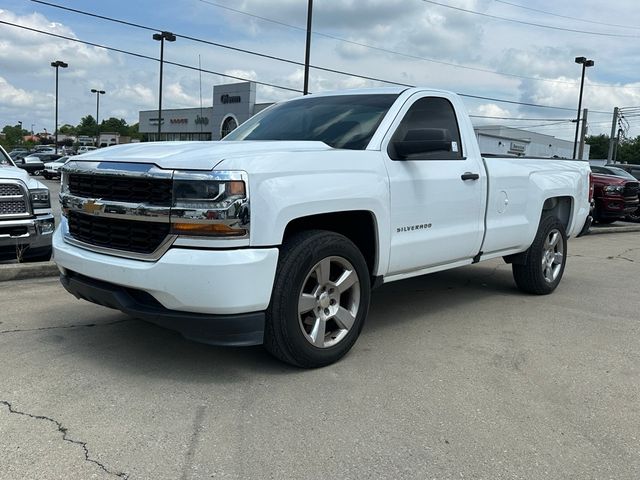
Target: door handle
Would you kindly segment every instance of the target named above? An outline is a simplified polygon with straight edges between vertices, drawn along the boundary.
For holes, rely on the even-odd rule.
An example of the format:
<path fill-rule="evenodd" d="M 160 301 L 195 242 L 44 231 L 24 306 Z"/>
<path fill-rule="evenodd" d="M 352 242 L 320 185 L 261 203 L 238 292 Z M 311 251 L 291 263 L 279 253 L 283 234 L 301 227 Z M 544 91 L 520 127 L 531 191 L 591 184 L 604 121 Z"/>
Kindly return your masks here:
<path fill-rule="evenodd" d="M 460 176 L 463 181 L 470 180 L 478 180 L 480 177 L 480 175 L 476 173 L 466 172 Z"/>

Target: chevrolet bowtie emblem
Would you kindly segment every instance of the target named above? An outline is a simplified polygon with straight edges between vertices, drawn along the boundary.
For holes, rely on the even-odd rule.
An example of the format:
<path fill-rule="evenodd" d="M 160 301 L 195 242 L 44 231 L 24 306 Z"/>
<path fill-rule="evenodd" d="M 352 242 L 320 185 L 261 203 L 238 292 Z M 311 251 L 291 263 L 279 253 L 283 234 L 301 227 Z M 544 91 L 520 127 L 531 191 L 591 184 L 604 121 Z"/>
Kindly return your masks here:
<path fill-rule="evenodd" d="M 97 215 L 103 212 L 104 208 L 104 204 L 96 200 L 89 200 L 83 204 L 82 208 L 83 212 L 88 214 Z"/>

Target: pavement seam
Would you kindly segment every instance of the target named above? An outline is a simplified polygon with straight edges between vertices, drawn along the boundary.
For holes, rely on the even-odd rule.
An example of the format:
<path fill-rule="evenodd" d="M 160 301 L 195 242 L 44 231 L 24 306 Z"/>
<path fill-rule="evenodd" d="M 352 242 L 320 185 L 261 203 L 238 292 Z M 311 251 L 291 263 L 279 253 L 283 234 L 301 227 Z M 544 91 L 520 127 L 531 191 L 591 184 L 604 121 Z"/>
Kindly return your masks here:
<path fill-rule="evenodd" d="M 84 451 L 85 461 L 95 464 L 106 473 L 125 480 L 129 478 L 128 474 L 123 472 L 115 472 L 107 468 L 105 465 L 94 459 L 90 458 L 90 454 L 86 442 L 79 441 L 68 437 L 68 429 L 62 425 L 59 421 L 43 415 L 36 415 L 14 409 L 11 403 L 5 400 L 0 400 L 0 404 L 6 405 L 10 413 L 19 415 L 38 420 L 44 420 L 52 423 L 56 425 L 57 429 L 62 435 L 62 440 L 72 444 L 79 445 L 83 448 Z"/>
<path fill-rule="evenodd" d="M 111 322 L 98 324 L 93 323 L 91 324 L 81 324 L 75 325 L 57 326 L 43 327 L 27 329 L 18 329 L 4 330 L 0 331 L 0 334 L 13 333 L 40 331 L 60 329 L 66 329 L 86 327 L 107 326 L 125 322 L 130 319 L 124 319 Z"/>

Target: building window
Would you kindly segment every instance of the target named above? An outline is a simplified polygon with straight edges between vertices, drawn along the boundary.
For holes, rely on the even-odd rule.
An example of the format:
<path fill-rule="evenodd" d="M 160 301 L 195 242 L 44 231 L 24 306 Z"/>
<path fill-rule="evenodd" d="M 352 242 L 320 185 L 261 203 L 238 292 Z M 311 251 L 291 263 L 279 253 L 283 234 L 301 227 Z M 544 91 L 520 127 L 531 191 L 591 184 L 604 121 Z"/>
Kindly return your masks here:
<path fill-rule="evenodd" d="M 234 117 L 230 116 L 223 121 L 221 131 L 221 138 L 223 138 L 233 131 L 238 126 L 236 121 Z"/>

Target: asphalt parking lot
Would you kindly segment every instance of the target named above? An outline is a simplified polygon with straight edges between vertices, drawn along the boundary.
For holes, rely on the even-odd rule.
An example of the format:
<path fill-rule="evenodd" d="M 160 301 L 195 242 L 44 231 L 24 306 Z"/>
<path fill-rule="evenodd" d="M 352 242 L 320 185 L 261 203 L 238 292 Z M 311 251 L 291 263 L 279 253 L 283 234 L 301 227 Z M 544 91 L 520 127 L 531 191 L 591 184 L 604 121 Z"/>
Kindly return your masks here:
<path fill-rule="evenodd" d="M 640 359 L 639 232 L 589 236 L 569 242 L 569 262 L 562 282 L 554 295 L 539 297 L 521 294 L 514 286 L 508 265 L 494 261 L 384 286 L 374 293 L 370 317 L 356 346 L 339 364 L 310 372 L 285 366 L 268 356 L 260 347 L 237 349 L 215 348 L 186 341 L 174 333 L 68 296 L 54 278 L 1 282 L 0 301 L 0 478 L 75 479 L 188 479 L 215 478 L 247 479 L 320 478 L 361 479 L 469 478 L 478 479 L 636 479 L 640 470 Z"/>

